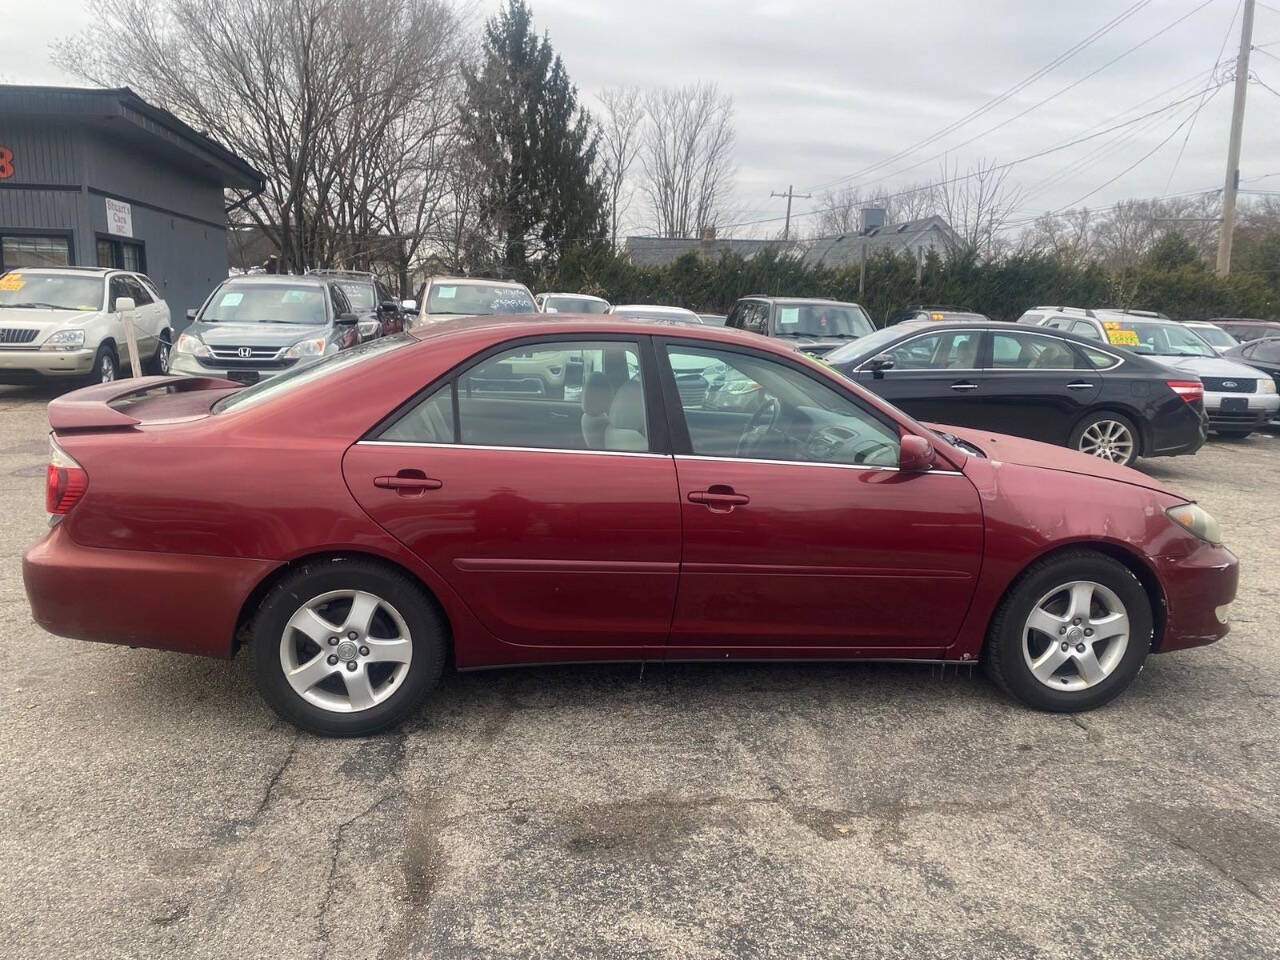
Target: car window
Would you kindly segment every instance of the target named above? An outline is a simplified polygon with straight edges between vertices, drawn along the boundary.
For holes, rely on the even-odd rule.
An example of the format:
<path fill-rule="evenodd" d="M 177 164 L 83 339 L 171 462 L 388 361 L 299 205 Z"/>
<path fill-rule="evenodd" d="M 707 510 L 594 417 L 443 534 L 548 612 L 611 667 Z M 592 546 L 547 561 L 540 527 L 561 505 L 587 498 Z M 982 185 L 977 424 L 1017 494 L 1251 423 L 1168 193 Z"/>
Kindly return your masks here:
<path fill-rule="evenodd" d="M 352 308 L 357 311 L 367 311 L 375 308 L 375 288 L 373 284 L 365 281 L 345 281 L 335 285 L 335 289 L 340 290 Z"/>
<path fill-rule="evenodd" d="M 101 277 L 64 274 L 42 274 L 14 270 L 0 276 L 0 308 L 51 309 L 85 311 L 98 311 L 102 309 L 103 281 Z"/>
<path fill-rule="evenodd" d="M 451 443 L 455 442 L 453 399 L 453 382 L 451 381 L 431 394 L 379 434 L 378 440 L 412 443 Z"/>
<path fill-rule="evenodd" d="M 780 337 L 825 337 L 853 339 L 872 332 L 872 326 L 865 312 L 856 305 L 842 306 L 830 304 L 780 303 L 775 304 L 776 327 L 775 334 Z"/>
<path fill-rule="evenodd" d="M 1066 330 L 1075 322 L 1071 317 L 1056 316 L 1051 318 L 1043 325 L 1050 328 Z"/>
<path fill-rule="evenodd" d="M 1268 339 L 1254 342 L 1249 349 L 1248 357 L 1267 363 L 1280 363 L 1280 339 Z"/>
<path fill-rule="evenodd" d="M 122 297 L 132 297 L 132 293 L 125 282 L 124 276 L 117 275 L 110 278 L 109 283 L 109 291 L 108 310 L 114 312 L 116 309 L 117 300 Z"/>
<path fill-rule="evenodd" d="M 314 283 L 302 284 L 290 283 L 283 277 L 280 282 L 227 282 L 216 291 L 199 316 L 200 321 L 209 322 L 325 325 L 328 321 L 323 287 Z"/>
<path fill-rule="evenodd" d="M 768 308 L 766 304 L 754 301 L 749 301 L 743 305 L 743 311 L 741 321 L 741 327 L 746 330 L 766 336 L 768 328 Z"/>
<path fill-rule="evenodd" d="M 153 302 L 152 297 L 143 284 L 138 281 L 136 277 L 128 276 L 124 278 L 125 284 L 134 300 L 136 306 L 140 306 L 149 304 Z"/>
<path fill-rule="evenodd" d="M 446 281 L 432 284 L 428 294 L 426 312 L 432 314 L 490 315 L 501 314 L 521 314 L 537 312 L 536 306 L 531 296 L 521 288 L 503 285 L 450 283 Z"/>
<path fill-rule="evenodd" d="M 909 340 L 885 351 L 894 361 L 893 370 L 976 369 L 978 365 L 978 347 L 981 331 L 953 331 L 934 333 Z"/>
<path fill-rule="evenodd" d="M 457 377 L 457 394 L 460 443 L 473 445 L 637 452 L 649 451 L 649 433 L 638 347 L 634 342 L 567 341 L 516 347 L 486 359 Z"/>
<path fill-rule="evenodd" d="M 1030 312 L 1025 314 L 1020 318 L 1019 322 L 1031 325 L 1038 325 L 1044 314 Z"/>
<path fill-rule="evenodd" d="M 996 332 L 992 336 L 992 367 L 996 369 L 1047 370 L 1074 369 L 1077 365 L 1076 357 L 1072 349 L 1066 342 L 1054 337 L 1029 334 Z"/>
<path fill-rule="evenodd" d="M 1237 345 L 1239 341 L 1223 329 L 1208 324 L 1207 326 L 1193 326 L 1189 328 L 1208 343 L 1216 347 L 1229 348 Z"/>
<path fill-rule="evenodd" d="M 1083 355 L 1091 367 L 1095 369 L 1107 369 L 1118 364 L 1117 358 L 1100 350 L 1095 349 L 1091 347 L 1077 344 L 1076 347 Z"/>
<path fill-rule="evenodd" d="M 668 345 L 666 353 L 676 384 L 694 455 L 890 467 L 898 465 L 900 439 L 896 429 L 813 377 L 782 363 L 753 355 L 698 347 Z"/>
<path fill-rule="evenodd" d="M 1215 351 L 1189 328 L 1177 323 L 1168 321 L 1140 321 L 1127 319 L 1123 321 L 1104 321 L 1108 341 L 1112 344 L 1130 348 L 1139 353 L 1157 356 L 1193 356 L 1216 357 Z"/>

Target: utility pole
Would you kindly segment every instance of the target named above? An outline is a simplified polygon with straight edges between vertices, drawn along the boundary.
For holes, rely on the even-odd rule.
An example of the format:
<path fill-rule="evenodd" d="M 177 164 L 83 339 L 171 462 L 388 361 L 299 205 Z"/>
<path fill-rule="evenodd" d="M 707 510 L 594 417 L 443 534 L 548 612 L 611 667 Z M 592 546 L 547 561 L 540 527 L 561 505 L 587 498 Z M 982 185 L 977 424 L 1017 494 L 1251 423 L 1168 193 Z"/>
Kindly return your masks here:
<path fill-rule="evenodd" d="M 1230 269 L 1236 213 L 1237 192 L 1239 184 L 1239 164 L 1248 78 L 1248 71 L 1256 0 L 1244 0 L 1240 47 L 1236 65 L 1233 111 L 1229 139 L 1227 165 L 1222 202 L 1222 222 L 1217 262 L 1217 273 L 1222 276 L 1229 275 Z"/>
<path fill-rule="evenodd" d="M 793 191 L 793 186 L 789 185 L 786 193 L 771 192 L 771 198 L 787 198 L 787 203 L 783 239 L 789 239 L 789 227 L 791 216 L 791 212 L 792 200 L 796 198 L 807 199 L 811 197 L 811 194 L 796 195 Z"/>

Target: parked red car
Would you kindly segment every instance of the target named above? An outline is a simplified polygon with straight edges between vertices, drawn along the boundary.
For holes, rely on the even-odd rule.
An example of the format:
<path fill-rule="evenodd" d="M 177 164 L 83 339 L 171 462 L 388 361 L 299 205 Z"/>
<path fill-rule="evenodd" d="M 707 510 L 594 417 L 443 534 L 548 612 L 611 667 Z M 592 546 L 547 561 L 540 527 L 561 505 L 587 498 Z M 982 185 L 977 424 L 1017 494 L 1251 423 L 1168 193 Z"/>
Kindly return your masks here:
<path fill-rule="evenodd" d="M 984 663 L 998 685 L 1035 708 L 1073 712 L 1106 703 L 1131 683 L 1148 655 L 1216 641 L 1227 633 L 1226 609 L 1236 594 L 1237 564 L 1205 511 L 1143 474 L 1065 449 L 969 429 L 937 433 L 800 353 L 739 331 L 582 316 L 450 320 L 365 344 L 245 389 L 223 380 L 158 377 L 86 387 L 49 404 L 54 442 L 46 492 L 53 528 L 24 558 L 24 576 L 35 619 L 53 634 L 229 658 L 247 636 L 261 693 L 281 715 L 309 731 L 368 735 L 418 710 L 451 655 L 460 669 L 558 661 L 849 658 Z"/>

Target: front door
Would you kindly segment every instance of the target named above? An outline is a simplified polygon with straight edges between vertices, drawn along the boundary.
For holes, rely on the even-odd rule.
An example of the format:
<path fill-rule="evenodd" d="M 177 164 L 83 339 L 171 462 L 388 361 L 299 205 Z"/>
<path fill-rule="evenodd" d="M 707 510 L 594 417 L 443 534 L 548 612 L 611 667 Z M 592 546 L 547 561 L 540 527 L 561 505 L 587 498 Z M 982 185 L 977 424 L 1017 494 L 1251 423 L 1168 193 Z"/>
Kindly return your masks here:
<path fill-rule="evenodd" d="M 424 560 L 457 591 L 480 621 L 499 639 L 512 644 L 575 648 L 582 658 L 654 652 L 666 641 L 676 594 L 681 534 L 675 468 L 649 406 L 656 389 L 646 384 L 639 343 L 633 341 L 542 342 L 503 348 L 437 388 L 374 438 L 355 444 L 344 458 L 344 474 L 355 497 L 377 522 Z M 586 369 L 584 387 L 565 396 L 562 374 L 571 355 Z"/>
<path fill-rule="evenodd" d="M 664 346 L 675 396 L 684 415 L 672 426 L 685 538 L 681 578 L 668 656 L 673 658 L 735 655 L 939 655 L 957 633 L 976 583 L 983 542 L 982 515 L 977 493 L 966 477 L 950 468 L 911 474 L 897 470 L 900 434 L 896 425 L 807 370 L 770 355 L 670 340 Z M 694 390 L 688 372 L 701 368 L 703 388 Z"/>
<path fill-rule="evenodd" d="M 893 359 L 892 369 L 873 372 L 862 368 L 853 375 L 857 382 L 919 420 L 942 424 L 976 427 L 983 426 L 983 392 L 979 364 L 982 331 L 973 329 L 950 330 L 945 327 L 909 338 L 883 352 Z"/>

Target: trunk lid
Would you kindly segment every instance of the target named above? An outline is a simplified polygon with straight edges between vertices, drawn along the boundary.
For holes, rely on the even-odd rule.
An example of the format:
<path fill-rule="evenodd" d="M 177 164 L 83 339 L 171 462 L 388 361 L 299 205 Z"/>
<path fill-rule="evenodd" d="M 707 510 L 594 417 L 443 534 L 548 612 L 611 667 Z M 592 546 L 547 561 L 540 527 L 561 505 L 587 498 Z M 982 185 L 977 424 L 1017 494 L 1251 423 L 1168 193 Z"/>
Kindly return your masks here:
<path fill-rule="evenodd" d="M 211 405 L 223 396 L 241 389 L 241 385 L 228 380 L 209 377 L 153 376 L 97 384 L 73 391 L 52 401 L 48 408 L 50 424 L 55 433 L 128 429 L 144 424 L 190 420 L 208 416 Z"/>

